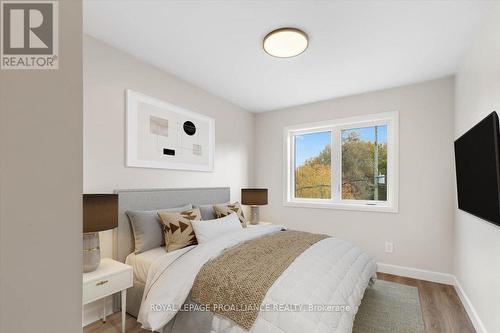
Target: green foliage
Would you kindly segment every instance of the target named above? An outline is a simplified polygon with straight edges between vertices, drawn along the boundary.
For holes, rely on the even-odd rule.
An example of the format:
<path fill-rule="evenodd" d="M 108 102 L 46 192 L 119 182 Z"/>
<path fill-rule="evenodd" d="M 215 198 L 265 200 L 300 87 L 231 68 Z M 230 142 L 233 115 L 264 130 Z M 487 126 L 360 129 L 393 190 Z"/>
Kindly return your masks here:
<path fill-rule="evenodd" d="M 342 145 L 342 199 L 374 200 L 375 190 L 375 186 L 378 185 L 378 200 L 386 200 L 386 185 L 378 183 L 375 179 L 375 167 L 374 163 L 375 159 L 375 145 L 373 142 L 360 140 L 359 135 L 353 131 L 343 138 Z M 331 146 L 327 145 L 318 156 L 306 160 L 303 165 L 297 168 L 295 172 L 295 196 L 301 198 L 321 198 L 326 199 L 331 198 Z M 387 175 L 387 144 L 382 144 L 378 143 L 378 175 Z"/>
<path fill-rule="evenodd" d="M 385 186 L 380 186 L 375 179 L 375 145 L 373 142 L 360 140 L 356 132 L 351 132 L 347 137 L 343 138 L 342 147 L 342 179 L 343 199 L 374 200 L 375 189 L 375 185 L 378 185 L 378 200 L 386 200 L 386 193 Z M 378 171 L 377 175 L 387 175 L 387 144 L 382 144 L 378 143 Z"/>
<path fill-rule="evenodd" d="M 318 164 L 323 165 L 330 167 L 331 163 L 331 147 L 329 143 L 320 153 L 318 156 L 309 159 L 304 162 L 305 165 L 314 165 Z"/>

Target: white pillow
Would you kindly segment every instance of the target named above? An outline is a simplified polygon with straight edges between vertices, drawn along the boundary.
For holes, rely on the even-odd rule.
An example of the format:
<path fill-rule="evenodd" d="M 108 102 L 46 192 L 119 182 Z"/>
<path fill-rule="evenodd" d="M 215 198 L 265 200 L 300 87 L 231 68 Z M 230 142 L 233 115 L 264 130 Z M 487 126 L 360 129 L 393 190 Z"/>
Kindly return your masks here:
<path fill-rule="evenodd" d="M 192 226 L 194 230 L 196 238 L 199 244 L 201 244 L 225 234 L 235 231 L 242 230 L 243 228 L 236 213 L 232 213 L 228 215 L 228 216 L 216 219 L 211 220 L 191 221 Z"/>

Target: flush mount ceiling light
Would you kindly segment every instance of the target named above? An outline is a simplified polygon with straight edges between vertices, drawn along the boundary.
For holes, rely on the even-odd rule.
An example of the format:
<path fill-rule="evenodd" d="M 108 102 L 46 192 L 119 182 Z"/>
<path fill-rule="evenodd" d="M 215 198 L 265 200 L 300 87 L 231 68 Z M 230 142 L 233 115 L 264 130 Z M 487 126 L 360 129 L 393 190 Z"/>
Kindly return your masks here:
<path fill-rule="evenodd" d="M 281 28 L 273 31 L 266 35 L 263 42 L 263 47 L 266 53 L 272 56 L 282 58 L 294 57 L 304 52 L 308 46 L 308 38 L 307 34 L 300 30 L 295 28 Z"/>

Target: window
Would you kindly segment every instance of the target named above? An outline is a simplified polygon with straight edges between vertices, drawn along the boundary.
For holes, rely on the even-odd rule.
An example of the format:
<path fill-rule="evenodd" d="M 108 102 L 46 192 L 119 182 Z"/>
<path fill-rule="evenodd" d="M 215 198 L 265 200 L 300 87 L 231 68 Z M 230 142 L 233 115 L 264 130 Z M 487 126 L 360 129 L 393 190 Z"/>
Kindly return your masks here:
<path fill-rule="evenodd" d="M 397 212 L 397 193 L 398 179 L 397 160 L 398 116 L 397 111 L 360 117 L 328 121 L 285 128 L 285 149 L 287 182 L 285 188 L 285 204 L 293 206 L 388 211 Z"/>
<path fill-rule="evenodd" d="M 375 126 L 341 130 L 342 156 L 342 199 L 359 200 L 387 201 L 386 189 L 387 169 L 387 125 Z"/>
<path fill-rule="evenodd" d="M 299 134 L 294 136 L 295 158 L 295 176 L 295 188 L 294 190 L 296 198 L 306 198 L 331 199 L 331 177 L 332 173 L 331 166 L 331 131 L 326 131 L 317 133 Z"/>

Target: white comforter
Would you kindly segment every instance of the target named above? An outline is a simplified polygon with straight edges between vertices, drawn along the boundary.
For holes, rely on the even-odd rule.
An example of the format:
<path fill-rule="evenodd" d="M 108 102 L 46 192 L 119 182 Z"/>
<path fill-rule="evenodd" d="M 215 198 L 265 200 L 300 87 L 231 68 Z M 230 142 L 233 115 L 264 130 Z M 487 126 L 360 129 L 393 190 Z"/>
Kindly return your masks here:
<path fill-rule="evenodd" d="M 250 332 L 261 333 L 294 333 L 313 332 L 346 333 L 351 332 L 354 317 L 370 279 L 375 274 L 376 266 L 374 260 L 358 248 L 347 242 L 333 238 L 327 238 L 313 245 L 298 257 L 275 282 L 264 297 L 263 304 L 279 304 L 290 310 L 289 305 L 310 306 L 336 305 L 345 307 L 341 312 L 336 307 L 320 311 L 261 311 Z M 283 227 L 272 225 L 254 228 L 250 228 L 224 235 L 204 244 L 199 245 L 183 255 L 173 262 L 168 260 L 159 260 L 152 265 L 149 272 L 138 321 L 147 329 L 159 331 L 177 314 L 178 310 L 188 298 L 193 283 L 198 272 L 207 261 L 217 256 L 225 250 L 247 240 L 271 233 L 279 232 Z M 221 316 L 212 314 L 208 327 L 203 328 L 203 332 L 222 333 L 241 333 L 247 331 Z"/>

